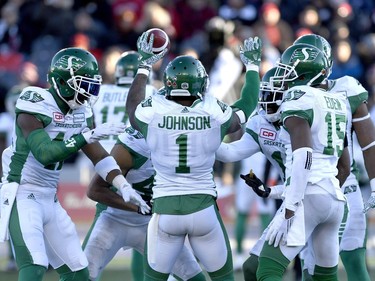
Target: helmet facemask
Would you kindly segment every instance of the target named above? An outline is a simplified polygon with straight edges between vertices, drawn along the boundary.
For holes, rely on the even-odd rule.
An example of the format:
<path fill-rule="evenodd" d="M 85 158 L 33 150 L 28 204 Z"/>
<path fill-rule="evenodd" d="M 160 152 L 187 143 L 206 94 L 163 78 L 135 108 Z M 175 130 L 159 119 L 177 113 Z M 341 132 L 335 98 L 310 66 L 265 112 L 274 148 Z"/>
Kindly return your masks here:
<path fill-rule="evenodd" d="M 49 82 L 60 99 L 66 103 L 71 109 L 75 109 L 85 104 L 86 102 L 92 105 L 96 102 L 102 81 L 102 77 L 99 73 L 98 65 L 96 59 L 92 54 L 85 50 L 80 48 L 67 48 L 59 51 L 52 59 L 50 69 L 47 76 Z"/>
<path fill-rule="evenodd" d="M 276 72 L 276 68 L 273 68 L 267 72 L 264 76 L 260 84 L 260 89 L 258 105 L 260 109 L 264 111 L 263 115 L 266 119 L 268 121 L 272 123 L 279 121 L 281 116 L 280 108 L 283 98 L 283 92 L 282 88 L 278 87 L 273 87 L 273 84 L 269 82 L 272 78 L 272 75 Z"/>

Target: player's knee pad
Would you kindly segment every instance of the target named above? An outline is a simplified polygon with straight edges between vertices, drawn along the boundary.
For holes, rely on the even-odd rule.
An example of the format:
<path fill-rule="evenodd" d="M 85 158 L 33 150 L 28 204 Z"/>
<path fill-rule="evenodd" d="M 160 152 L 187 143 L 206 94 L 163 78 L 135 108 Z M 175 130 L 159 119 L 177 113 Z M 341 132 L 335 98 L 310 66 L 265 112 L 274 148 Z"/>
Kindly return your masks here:
<path fill-rule="evenodd" d="M 258 260 L 259 257 L 255 255 L 250 255 L 249 257 L 244 263 L 242 267 L 245 281 L 256 281 L 256 273 L 258 266 L 259 261 Z"/>

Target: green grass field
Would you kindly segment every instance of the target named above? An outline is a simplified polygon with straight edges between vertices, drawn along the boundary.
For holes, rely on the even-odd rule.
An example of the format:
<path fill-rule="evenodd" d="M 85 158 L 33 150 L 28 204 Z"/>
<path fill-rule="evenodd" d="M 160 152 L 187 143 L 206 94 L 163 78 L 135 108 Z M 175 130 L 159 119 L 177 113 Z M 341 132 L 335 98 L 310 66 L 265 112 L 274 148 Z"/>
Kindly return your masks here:
<path fill-rule="evenodd" d="M 132 279 L 131 275 L 130 270 L 119 270 L 115 269 L 113 270 L 105 270 L 102 277 L 101 281 L 131 281 Z M 0 272 L 0 280 L 5 281 L 17 281 L 17 273 Z M 49 270 L 46 274 L 43 280 L 46 281 L 58 281 L 58 276 L 53 270 Z M 284 278 L 284 281 L 294 281 L 294 278 L 291 272 L 288 271 Z M 242 272 L 236 272 L 235 277 L 235 281 L 242 281 L 244 280 Z M 343 271 L 341 269 L 339 279 L 341 281 L 345 281 L 346 279 Z M 372 276 L 372 280 L 374 280 L 375 276 Z"/>

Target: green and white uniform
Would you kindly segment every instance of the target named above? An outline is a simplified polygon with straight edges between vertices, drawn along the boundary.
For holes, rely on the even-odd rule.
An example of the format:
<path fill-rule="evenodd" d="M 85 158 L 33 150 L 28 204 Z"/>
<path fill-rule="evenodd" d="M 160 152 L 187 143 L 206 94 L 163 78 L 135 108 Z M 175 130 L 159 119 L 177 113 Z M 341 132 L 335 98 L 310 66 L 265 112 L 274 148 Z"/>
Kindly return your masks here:
<path fill-rule="evenodd" d="M 347 199 L 348 208 L 350 212 L 346 209 L 346 213 L 348 216 L 346 223 L 341 227 L 346 229 L 342 232 L 340 232 L 340 251 L 351 251 L 360 248 L 364 248 L 366 245 L 366 216 L 363 212 L 363 199 L 360 187 L 358 182 L 359 178 L 359 171 L 356 162 L 354 161 L 353 142 L 352 116 L 356 111 L 359 105 L 367 102 L 368 97 L 368 93 L 358 81 L 352 77 L 347 76 L 334 80 L 328 80 L 329 86 L 328 91 L 333 93 L 338 92 L 344 92 L 347 96 L 347 112 L 348 119 L 346 131 L 351 164 L 351 169 L 350 174 L 341 188 Z"/>
<path fill-rule="evenodd" d="M 149 266 L 155 271 L 166 274 L 170 272 L 187 236 L 195 255 L 209 273 L 217 273 L 220 269 L 221 276 L 229 276 L 233 278 L 231 250 L 226 232 L 216 208 L 215 201 L 217 194 L 213 177 L 213 166 L 215 159 L 215 154 L 231 122 L 232 108 L 211 96 L 206 95 L 203 100 L 197 100 L 189 107 L 171 101 L 160 95 L 154 95 L 141 103 L 136 109 L 135 116 L 151 152 L 151 158 L 156 172 L 155 177 L 153 215 L 149 225 L 147 256 Z"/>
<path fill-rule="evenodd" d="M 56 196 L 60 171 L 67 156 L 79 150 L 86 142 L 80 132 L 92 124 L 92 112 L 90 107 L 84 105 L 76 109 L 64 114 L 49 91 L 36 87 L 27 87 L 22 92 L 16 104 L 16 114 L 25 113 L 33 115 L 43 123 L 44 131 L 51 140 L 64 140 L 61 146 L 56 146 L 56 151 L 52 155 L 41 147 L 35 151 L 35 146 L 39 141 L 31 141 L 39 133 L 37 129 L 29 135 L 28 139 L 24 138 L 20 128 L 16 125 L 12 140 L 12 145 L 3 152 L 2 159 L 4 173 L 3 182 L 8 183 L 15 182 L 19 184 L 15 202 L 10 216 L 9 227 L 10 237 L 14 246 L 16 259 L 19 267 L 29 264 L 35 264 L 47 267 L 50 263 L 54 269 L 66 264 L 73 272 L 86 267 L 88 263 L 86 257 L 81 249 L 80 241 L 73 223 L 67 213 L 61 206 Z M 37 159 L 42 159 L 43 163 Z"/>
<path fill-rule="evenodd" d="M 98 99 L 93 106 L 94 120 L 96 125 L 101 124 L 108 122 L 122 122 L 127 125 L 129 125 L 128 115 L 125 111 L 125 105 L 127 98 L 129 90 L 130 84 L 125 86 L 121 86 L 110 84 L 103 84 L 100 88 Z M 111 136 L 106 139 L 101 140 L 100 142 L 105 149 L 110 152 L 117 139 L 117 136 Z M 156 88 L 150 85 L 146 85 L 146 91 L 145 96 L 147 97 L 155 93 L 156 93 Z"/>
<path fill-rule="evenodd" d="M 304 212 L 304 223 L 300 227 L 305 235 L 304 243 L 308 241 L 315 259 L 315 265 L 326 268 L 332 268 L 338 265 L 339 251 L 338 231 L 344 211 L 345 198 L 339 186 L 337 176 L 337 164 L 343 150 L 347 117 L 345 94 L 338 94 L 333 97 L 331 93 L 307 86 L 296 86 L 285 92 L 283 101 L 281 105 L 282 119 L 283 124 L 288 117 L 295 116 L 302 118 L 310 124 L 312 139 L 312 162 L 307 185 L 304 194 L 303 204 Z M 275 261 L 281 264 L 286 268 L 287 264 L 302 250 L 303 246 L 296 246 L 292 247 L 282 244 L 276 248 L 265 244 L 261 252 L 257 277 L 262 281 L 270 267 L 274 266 L 266 262 Z M 291 170 L 292 164 L 292 149 L 288 132 L 283 128 L 281 134 L 284 134 L 286 153 L 286 189 L 287 193 L 292 176 L 297 172 Z M 284 214 L 279 211 L 275 217 Z M 323 241 L 331 241 L 324 244 Z"/>
<path fill-rule="evenodd" d="M 95 280 L 120 249 L 134 249 L 143 254 L 147 230 L 147 226 L 151 217 L 139 214 L 134 212 L 122 210 L 110 207 L 106 207 L 100 214 L 96 221 L 93 229 L 88 240 L 84 251 L 88 259 L 89 263 L 90 280 Z M 154 170 L 150 158 L 150 152 L 142 135 L 129 126 L 124 134 L 119 135 L 117 143 L 123 145 L 132 155 L 134 164 L 134 168 L 128 171 L 126 178 L 129 183 L 141 194 L 144 200 L 151 200 L 152 194 L 152 184 L 154 176 Z M 201 271 L 200 267 L 192 253 L 187 247 L 184 247 L 175 264 L 173 272 L 175 274 L 184 280 L 186 280 L 196 275 Z"/>

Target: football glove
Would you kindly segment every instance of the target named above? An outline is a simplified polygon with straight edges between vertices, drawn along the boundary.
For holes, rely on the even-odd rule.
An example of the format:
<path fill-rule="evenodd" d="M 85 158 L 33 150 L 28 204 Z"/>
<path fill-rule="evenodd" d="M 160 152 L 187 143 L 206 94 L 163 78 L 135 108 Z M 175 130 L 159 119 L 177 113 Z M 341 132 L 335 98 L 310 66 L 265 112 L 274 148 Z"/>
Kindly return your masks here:
<path fill-rule="evenodd" d="M 287 241 L 287 235 L 292 225 L 294 218 L 294 216 L 291 217 L 287 219 L 285 217 L 285 208 L 282 208 L 281 210 L 275 217 L 271 223 L 267 232 L 265 240 L 268 241 L 269 246 L 270 245 L 274 244 L 274 247 L 278 247 L 280 245 L 286 245 Z"/>
<path fill-rule="evenodd" d="M 90 131 L 87 127 L 82 133 L 87 143 L 90 144 L 106 138 L 111 135 L 118 135 L 124 132 L 126 127 L 127 126 L 123 123 L 104 123 L 99 125 L 95 128 L 91 130 Z"/>
<path fill-rule="evenodd" d="M 243 46 L 241 45 L 240 44 L 239 50 L 240 54 L 240 58 L 246 68 L 246 70 L 254 70 L 258 69 L 259 71 L 260 62 L 261 64 L 262 43 L 261 39 L 258 37 L 248 37 L 250 38 L 244 40 Z"/>
<path fill-rule="evenodd" d="M 365 213 L 372 208 L 375 208 L 375 192 L 371 192 L 371 194 L 367 201 L 364 205 L 363 213 Z"/>
<path fill-rule="evenodd" d="M 137 193 L 135 189 L 134 190 L 128 182 L 124 182 L 120 188 L 119 190 L 120 190 L 121 195 L 125 202 L 128 202 L 134 204 L 138 206 L 138 212 L 144 215 L 148 213 L 150 213 L 151 209 L 149 205 L 142 199 L 141 195 Z"/>
<path fill-rule="evenodd" d="M 252 188 L 255 193 L 259 196 L 263 198 L 267 198 L 271 192 L 271 188 L 267 187 L 253 172 L 254 171 L 250 170 L 249 174 L 245 175 L 240 174 L 240 176 L 244 181 L 245 179 L 246 184 Z"/>
<path fill-rule="evenodd" d="M 149 207 L 150 207 L 150 211 L 145 213 L 142 213 L 142 210 L 140 206 L 138 206 L 138 211 L 136 212 L 142 215 L 151 216 L 152 214 L 152 204 L 151 199 L 147 200 L 144 200 Z"/>
<path fill-rule="evenodd" d="M 152 66 L 153 65 L 157 62 L 163 58 L 168 51 L 168 48 L 166 48 L 158 54 L 154 54 L 152 50 L 153 46 L 154 35 L 152 33 L 149 37 L 149 35 L 146 30 L 138 39 L 137 42 L 137 48 L 138 52 L 141 56 L 140 61 L 139 68 L 144 68 L 150 71 Z"/>

